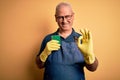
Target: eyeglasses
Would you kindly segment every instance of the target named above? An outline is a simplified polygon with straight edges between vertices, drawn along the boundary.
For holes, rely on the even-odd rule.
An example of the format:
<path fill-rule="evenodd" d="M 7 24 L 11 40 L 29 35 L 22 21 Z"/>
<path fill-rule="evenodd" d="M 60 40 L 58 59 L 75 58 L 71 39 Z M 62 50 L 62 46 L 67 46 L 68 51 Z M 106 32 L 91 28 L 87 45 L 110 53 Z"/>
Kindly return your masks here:
<path fill-rule="evenodd" d="M 72 20 L 71 19 L 73 15 L 68 15 L 64 16 L 56 16 L 56 18 L 60 21 L 64 20 L 64 19 L 68 20 Z"/>

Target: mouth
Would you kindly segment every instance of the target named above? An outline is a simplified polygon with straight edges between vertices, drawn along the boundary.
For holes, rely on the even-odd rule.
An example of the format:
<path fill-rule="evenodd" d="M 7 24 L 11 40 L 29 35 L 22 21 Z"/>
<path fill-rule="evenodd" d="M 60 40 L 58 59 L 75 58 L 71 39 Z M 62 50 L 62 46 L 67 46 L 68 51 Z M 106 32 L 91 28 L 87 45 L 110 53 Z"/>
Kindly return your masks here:
<path fill-rule="evenodd" d="M 69 24 L 67 23 L 62 23 L 62 26 L 67 26 Z"/>
<path fill-rule="evenodd" d="M 63 24 L 62 26 L 64 27 L 68 27 L 68 24 Z"/>

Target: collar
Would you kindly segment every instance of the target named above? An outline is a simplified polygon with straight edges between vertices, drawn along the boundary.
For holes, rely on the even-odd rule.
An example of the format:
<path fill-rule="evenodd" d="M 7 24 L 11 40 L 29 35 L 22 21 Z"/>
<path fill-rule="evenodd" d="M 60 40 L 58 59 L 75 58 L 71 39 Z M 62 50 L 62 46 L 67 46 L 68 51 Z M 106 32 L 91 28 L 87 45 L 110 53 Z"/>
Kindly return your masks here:
<path fill-rule="evenodd" d="M 61 37 L 63 39 L 68 41 L 72 41 L 76 39 L 76 38 L 80 38 L 78 37 L 82 35 L 76 32 L 75 31 L 72 27 L 72 33 L 65 39 Z M 54 35 L 60 35 L 58 34 L 59 30 L 59 27 L 56 32 L 55 31 Z"/>

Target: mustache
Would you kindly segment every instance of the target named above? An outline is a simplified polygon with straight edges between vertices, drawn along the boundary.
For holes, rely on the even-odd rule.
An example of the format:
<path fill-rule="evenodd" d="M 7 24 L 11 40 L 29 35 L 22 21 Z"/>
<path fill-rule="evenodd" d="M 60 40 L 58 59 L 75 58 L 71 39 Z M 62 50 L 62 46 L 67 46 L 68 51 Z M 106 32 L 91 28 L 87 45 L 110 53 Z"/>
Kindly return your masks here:
<path fill-rule="evenodd" d="M 62 26 L 63 25 L 69 24 L 66 22 L 62 22 Z"/>

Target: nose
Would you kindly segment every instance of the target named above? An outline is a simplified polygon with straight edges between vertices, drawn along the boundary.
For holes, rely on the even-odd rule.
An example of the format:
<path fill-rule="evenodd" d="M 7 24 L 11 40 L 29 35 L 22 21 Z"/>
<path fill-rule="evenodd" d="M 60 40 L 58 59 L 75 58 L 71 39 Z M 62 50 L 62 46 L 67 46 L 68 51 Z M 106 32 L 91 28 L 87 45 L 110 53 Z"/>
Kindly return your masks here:
<path fill-rule="evenodd" d="M 67 22 L 67 20 L 64 16 L 62 19 L 63 22 Z"/>

